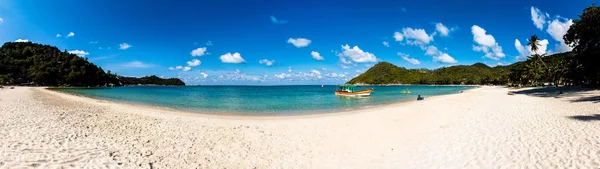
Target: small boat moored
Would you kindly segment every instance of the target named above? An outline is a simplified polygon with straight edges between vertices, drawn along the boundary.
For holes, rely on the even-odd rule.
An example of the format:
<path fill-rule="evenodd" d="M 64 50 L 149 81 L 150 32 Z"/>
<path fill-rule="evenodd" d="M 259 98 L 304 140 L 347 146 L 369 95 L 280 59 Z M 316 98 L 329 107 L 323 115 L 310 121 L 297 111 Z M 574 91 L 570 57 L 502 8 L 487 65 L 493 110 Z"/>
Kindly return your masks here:
<path fill-rule="evenodd" d="M 336 91 L 335 90 L 335 95 L 340 96 L 349 96 L 353 97 L 364 96 L 371 96 L 369 95 L 373 92 L 373 88 L 369 89 L 358 90 L 358 92 L 355 88 L 355 86 L 351 85 L 340 85 Z"/>

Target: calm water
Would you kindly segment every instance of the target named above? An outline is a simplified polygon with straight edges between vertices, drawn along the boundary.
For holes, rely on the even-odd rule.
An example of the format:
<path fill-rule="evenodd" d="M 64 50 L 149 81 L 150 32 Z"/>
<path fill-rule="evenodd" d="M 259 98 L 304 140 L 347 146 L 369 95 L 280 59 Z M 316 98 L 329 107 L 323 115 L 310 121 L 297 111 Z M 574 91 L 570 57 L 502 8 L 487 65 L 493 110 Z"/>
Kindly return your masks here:
<path fill-rule="evenodd" d="M 404 101 L 416 100 L 417 95 L 430 96 L 456 93 L 473 87 L 463 86 L 366 86 L 369 88 L 373 87 L 374 91 L 370 97 L 359 98 L 335 96 L 334 91 L 337 87 L 333 85 L 324 87 L 318 86 L 182 86 L 178 87 L 172 86 L 144 86 L 109 88 L 62 88 L 57 90 L 91 97 L 116 101 L 163 106 L 184 110 L 204 112 L 208 111 L 217 113 L 222 112 L 248 114 L 309 114 L 329 112 L 335 110 L 344 110 L 368 107 Z M 403 89 L 411 90 L 412 94 L 400 94 Z"/>

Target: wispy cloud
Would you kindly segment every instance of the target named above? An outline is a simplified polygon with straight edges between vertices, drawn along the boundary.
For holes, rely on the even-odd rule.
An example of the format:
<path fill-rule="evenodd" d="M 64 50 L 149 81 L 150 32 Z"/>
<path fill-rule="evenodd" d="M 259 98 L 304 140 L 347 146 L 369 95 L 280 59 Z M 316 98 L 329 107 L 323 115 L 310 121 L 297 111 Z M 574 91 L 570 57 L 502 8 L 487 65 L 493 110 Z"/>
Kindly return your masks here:
<path fill-rule="evenodd" d="M 57 38 L 63 36 L 60 34 L 56 34 L 56 36 Z"/>
<path fill-rule="evenodd" d="M 279 20 L 274 16 L 270 16 L 271 22 L 275 24 L 284 24 L 288 22 L 287 20 Z"/>
<path fill-rule="evenodd" d="M 29 40 L 27 39 L 19 39 L 15 40 L 15 42 L 29 42 Z"/>
<path fill-rule="evenodd" d="M 399 56 L 404 60 L 408 62 L 413 65 L 419 65 L 421 62 L 418 60 L 414 58 L 409 58 L 409 55 L 407 54 L 403 54 L 405 53 L 398 52 L 397 55 Z"/>
<path fill-rule="evenodd" d="M 74 54 L 80 57 L 84 57 L 88 55 L 89 55 L 89 53 L 82 50 L 70 50 L 72 51 L 68 51 L 68 53 L 73 54 Z"/>
<path fill-rule="evenodd" d="M 267 66 L 272 66 L 275 61 L 276 60 L 261 59 L 263 60 L 259 60 L 259 64 L 265 64 Z"/>
<path fill-rule="evenodd" d="M 0 23 L 3 23 L 3 18 L 0 18 Z"/>
<path fill-rule="evenodd" d="M 93 44 L 97 44 L 99 42 L 97 41 L 91 41 L 88 43 Z"/>
<path fill-rule="evenodd" d="M 213 43 L 210 41 L 209 41 L 205 43 L 207 44 L 205 45 L 209 46 L 213 46 Z"/>
<path fill-rule="evenodd" d="M 140 61 L 131 61 L 133 62 L 129 62 L 127 63 L 121 64 L 121 67 L 126 68 L 148 68 L 155 67 L 156 65 L 144 63 Z"/>
<path fill-rule="evenodd" d="M 120 46 L 119 49 L 121 50 L 125 50 L 129 48 L 133 47 L 133 46 L 126 43 L 122 43 L 118 45 Z"/>
<path fill-rule="evenodd" d="M 67 37 L 71 37 L 75 36 L 74 32 L 69 32 L 67 36 L 65 37 L 69 38 Z"/>
<path fill-rule="evenodd" d="M 537 28 L 541 30 L 544 28 L 544 24 L 546 23 L 546 17 L 550 16 L 546 12 L 545 14 L 540 10 L 539 9 L 532 6 L 530 10 L 531 14 L 531 18 L 534 24 Z"/>
<path fill-rule="evenodd" d="M 109 55 L 105 56 L 102 56 L 89 58 L 88 60 L 93 62 L 95 61 L 99 61 L 109 59 L 117 56 L 119 55 Z"/>

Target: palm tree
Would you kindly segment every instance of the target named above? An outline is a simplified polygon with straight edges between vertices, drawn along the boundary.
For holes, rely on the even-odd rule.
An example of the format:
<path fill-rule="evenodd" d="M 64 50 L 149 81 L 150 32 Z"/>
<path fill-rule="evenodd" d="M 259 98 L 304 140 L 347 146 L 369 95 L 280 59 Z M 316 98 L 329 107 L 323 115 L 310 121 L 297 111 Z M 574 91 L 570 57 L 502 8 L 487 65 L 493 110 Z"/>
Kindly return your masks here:
<path fill-rule="evenodd" d="M 538 55 L 537 52 L 537 51 L 539 48 L 538 46 L 540 45 L 538 36 L 534 34 L 530 38 L 527 45 L 529 45 L 531 49 L 534 53 L 533 55 L 528 58 L 532 59 L 536 59 L 540 61 L 546 68 L 548 68 L 542 59 L 542 56 Z"/>
<path fill-rule="evenodd" d="M 527 45 L 529 45 L 534 54 L 529 57 L 533 62 L 530 62 L 535 65 L 537 65 L 540 61 L 542 64 L 546 68 L 546 72 L 544 73 L 548 73 L 549 72 L 549 68 L 548 67 L 542 59 L 542 56 L 545 54 L 541 55 L 537 54 L 537 50 L 539 49 L 539 38 L 535 34 L 530 37 L 530 38 Z M 530 67 L 538 67 L 533 65 Z M 539 78 L 539 75 L 536 76 Z"/>
<path fill-rule="evenodd" d="M 529 45 L 532 51 L 536 54 L 537 54 L 537 50 L 540 49 L 537 47 L 541 44 L 539 44 L 539 39 L 536 34 L 532 35 L 530 39 L 529 40 L 527 45 Z"/>

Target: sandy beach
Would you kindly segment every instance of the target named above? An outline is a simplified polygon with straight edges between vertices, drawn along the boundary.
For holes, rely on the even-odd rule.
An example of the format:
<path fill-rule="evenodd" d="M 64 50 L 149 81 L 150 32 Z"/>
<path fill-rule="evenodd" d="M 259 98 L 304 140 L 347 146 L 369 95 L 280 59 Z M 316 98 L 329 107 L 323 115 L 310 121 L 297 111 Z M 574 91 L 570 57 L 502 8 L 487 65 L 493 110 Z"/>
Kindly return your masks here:
<path fill-rule="evenodd" d="M 222 116 L 189 113 L 168 109 L 124 104 L 70 95 L 47 90 L 43 88 L 17 87 L 12 90 L 8 89 L 0 90 L 0 168 L 342 168 L 600 168 L 600 90 L 563 89 L 564 94 L 558 94 L 556 88 L 515 91 L 515 96 L 507 95 L 509 89 L 501 87 L 482 87 L 457 94 L 428 98 L 424 101 L 402 103 L 354 111 L 320 115 L 272 117 Z"/>

